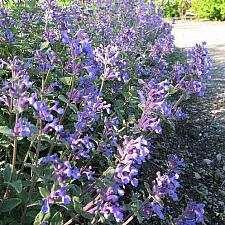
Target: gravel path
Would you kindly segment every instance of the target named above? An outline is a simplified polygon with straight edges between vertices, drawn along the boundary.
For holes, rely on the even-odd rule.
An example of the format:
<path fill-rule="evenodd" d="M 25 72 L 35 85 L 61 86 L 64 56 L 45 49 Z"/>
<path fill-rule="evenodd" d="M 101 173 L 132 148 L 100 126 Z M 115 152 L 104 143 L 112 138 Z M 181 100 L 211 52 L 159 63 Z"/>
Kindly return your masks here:
<path fill-rule="evenodd" d="M 190 119 L 180 122 L 176 129 L 177 137 L 173 139 L 170 148 L 176 146 L 176 151 L 183 155 L 188 165 L 186 176 L 184 185 L 185 189 L 189 189 L 190 194 L 195 200 L 204 201 L 206 205 L 206 216 L 205 223 L 211 225 L 225 225 L 225 23 L 211 22 L 194 22 L 178 22 L 174 25 L 173 33 L 175 37 L 175 43 L 177 47 L 185 49 L 192 47 L 196 43 L 200 43 L 206 40 L 208 49 L 213 61 L 212 80 L 207 83 L 207 90 L 204 97 L 193 97 L 186 105 L 186 111 L 189 115 Z"/>

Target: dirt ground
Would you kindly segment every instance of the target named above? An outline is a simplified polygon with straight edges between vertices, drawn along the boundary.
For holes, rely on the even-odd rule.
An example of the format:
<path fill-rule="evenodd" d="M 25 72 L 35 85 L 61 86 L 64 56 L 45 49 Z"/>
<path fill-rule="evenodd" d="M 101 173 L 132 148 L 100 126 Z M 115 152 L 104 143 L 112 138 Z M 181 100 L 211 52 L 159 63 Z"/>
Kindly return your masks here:
<path fill-rule="evenodd" d="M 208 49 L 213 61 L 212 78 L 207 84 L 207 91 L 203 97 L 194 97 L 189 100 L 183 106 L 190 118 L 185 121 L 181 121 L 177 123 L 175 134 L 163 138 L 169 140 L 165 142 L 165 149 L 171 149 L 179 155 L 183 156 L 187 165 L 185 172 L 182 176 L 183 182 L 183 187 L 189 197 L 190 196 L 195 200 L 206 204 L 205 212 L 206 210 L 205 224 L 214 225 L 225 225 L 225 23 L 211 22 L 191 22 L 178 22 L 173 25 L 173 32 L 176 46 L 185 50 L 196 44 L 206 40 Z"/>

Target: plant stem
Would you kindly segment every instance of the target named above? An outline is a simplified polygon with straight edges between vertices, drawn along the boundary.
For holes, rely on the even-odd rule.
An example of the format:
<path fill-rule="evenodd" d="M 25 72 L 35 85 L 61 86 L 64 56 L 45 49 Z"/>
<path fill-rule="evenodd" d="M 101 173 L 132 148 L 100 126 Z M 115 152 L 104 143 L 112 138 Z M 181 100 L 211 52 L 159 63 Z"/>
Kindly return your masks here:
<path fill-rule="evenodd" d="M 64 224 L 64 225 L 68 225 L 72 223 L 73 221 L 73 219 L 71 219 Z"/>
<path fill-rule="evenodd" d="M 130 223 L 135 217 L 135 215 L 133 214 L 121 225 L 126 225 Z"/>
<path fill-rule="evenodd" d="M 173 109 L 176 109 L 180 103 L 184 100 L 184 96 L 183 93 L 175 104 L 174 103 Z"/>
<path fill-rule="evenodd" d="M 13 155 L 12 164 L 12 170 L 11 177 L 13 175 L 15 168 L 16 161 L 17 149 L 17 136 L 15 136 L 14 139 Z M 16 113 L 16 117 L 15 124 L 17 124 L 18 123 L 19 115 L 20 114 Z"/>
<path fill-rule="evenodd" d="M 61 116 L 59 121 L 60 125 L 63 121 L 66 115 L 69 108 L 70 103 L 72 98 L 73 91 L 75 84 L 75 76 L 73 76 L 72 79 L 70 90 L 69 99 L 68 103 L 66 105 L 64 112 Z M 53 142 L 50 147 L 48 154 L 49 155 L 51 155 L 55 144 L 56 144 L 56 137 L 55 135 Z"/>
<path fill-rule="evenodd" d="M 39 154 L 41 149 L 42 133 L 42 120 L 40 117 L 37 122 L 37 126 L 39 125 L 38 143 L 37 146 L 36 150 L 35 163 L 36 168 L 38 165 Z M 31 185 L 29 190 L 28 197 L 28 203 L 30 202 L 32 197 L 33 191 L 34 188 L 37 180 L 38 176 L 35 172 L 34 175 L 32 177 Z M 43 96 L 45 84 L 45 78 L 43 73 L 42 78 L 42 83 L 41 92 L 40 97 L 41 95 L 41 101 L 43 101 Z M 25 208 L 23 212 L 21 221 L 23 221 L 24 216 L 25 217 L 27 209 L 27 206 L 25 206 Z"/>
<path fill-rule="evenodd" d="M 99 94 L 102 92 L 104 84 L 105 79 L 104 78 L 103 76 L 101 84 L 99 91 Z"/>
<path fill-rule="evenodd" d="M 13 155 L 11 169 L 11 173 L 10 177 L 9 182 L 10 183 L 14 174 L 15 170 L 16 159 L 17 151 L 17 136 L 14 137 L 13 151 Z M 10 184 L 8 184 L 6 190 L 5 194 L 4 195 L 3 200 L 7 198 L 10 190 Z M 16 115 L 15 124 L 17 123 L 19 118 L 19 114 L 17 112 Z"/>
<path fill-rule="evenodd" d="M 100 194 L 97 194 L 94 198 L 94 200 L 93 200 L 87 204 L 87 205 L 83 207 L 83 211 L 87 212 L 91 207 L 92 209 L 92 207 L 96 202 L 97 201 L 100 199 Z"/>
<path fill-rule="evenodd" d="M 81 193 L 80 192 L 80 197 L 84 196 L 87 192 L 91 192 L 90 191 L 94 186 L 95 188 L 96 182 L 96 180 L 92 185 Z M 106 176 L 108 171 L 112 169 L 112 167 L 110 167 L 106 169 L 100 177 L 99 179 L 98 177 L 99 180 L 103 178 L 105 176 Z"/>
<path fill-rule="evenodd" d="M 134 213 L 131 213 L 128 217 L 128 219 L 121 225 L 126 225 L 130 223 L 136 216 Z M 138 210 L 139 211 L 144 207 L 147 202 L 149 202 L 149 201 L 152 197 L 150 194 L 149 197 L 143 202 Z"/>
<path fill-rule="evenodd" d="M 35 138 L 34 134 L 32 137 L 32 140 L 31 141 L 28 149 L 25 156 L 21 166 L 20 173 L 20 175 L 23 171 L 25 166 L 25 164 L 28 158 L 29 154 L 30 151 L 33 145 Z"/>

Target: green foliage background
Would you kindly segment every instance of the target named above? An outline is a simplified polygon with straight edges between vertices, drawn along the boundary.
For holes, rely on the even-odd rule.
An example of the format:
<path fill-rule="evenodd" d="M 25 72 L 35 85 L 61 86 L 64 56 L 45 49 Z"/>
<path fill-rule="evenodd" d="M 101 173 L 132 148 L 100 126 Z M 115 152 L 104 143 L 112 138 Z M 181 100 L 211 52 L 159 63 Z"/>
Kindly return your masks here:
<path fill-rule="evenodd" d="M 207 18 L 213 20 L 225 20 L 225 0 L 192 0 L 192 5 L 191 10 L 197 14 L 198 18 Z"/>
<path fill-rule="evenodd" d="M 179 17 L 180 15 L 180 9 L 182 8 L 188 10 L 190 8 L 190 4 L 185 0 L 155 0 L 156 4 L 161 7 L 162 7 L 164 16 L 167 17 Z"/>
<path fill-rule="evenodd" d="M 175 17 L 180 16 L 180 9 L 183 8 L 196 14 L 198 19 L 199 18 L 206 18 L 212 20 L 225 20 L 225 0 L 192 0 L 192 1 L 191 5 L 186 2 L 188 1 L 182 0 L 155 0 L 155 1 L 157 5 L 162 7 L 163 11 L 165 17 Z"/>

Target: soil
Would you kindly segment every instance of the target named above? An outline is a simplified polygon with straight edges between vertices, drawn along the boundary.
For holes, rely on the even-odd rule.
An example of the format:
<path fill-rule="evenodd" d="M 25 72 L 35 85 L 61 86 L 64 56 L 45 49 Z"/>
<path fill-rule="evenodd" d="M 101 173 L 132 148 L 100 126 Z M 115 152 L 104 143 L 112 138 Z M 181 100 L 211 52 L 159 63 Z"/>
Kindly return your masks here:
<path fill-rule="evenodd" d="M 181 177 L 183 189 L 187 195 L 196 201 L 205 203 L 205 224 L 214 225 L 225 225 L 225 23 L 195 22 L 179 22 L 174 25 L 173 33 L 175 37 L 175 45 L 185 51 L 196 43 L 200 43 L 206 40 L 208 49 L 213 61 L 213 67 L 211 72 L 212 76 L 211 80 L 207 82 L 207 89 L 203 97 L 193 97 L 183 104 L 184 111 L 189 115 L 189 119 L 183 121 L 179 121 L 176 125 L 175 134 L 167 135 L 167 137 L 163 137 L 166 149 L 170 149 L 178 155 L 183 156 L 187 165 L 183 175 Z"/>

